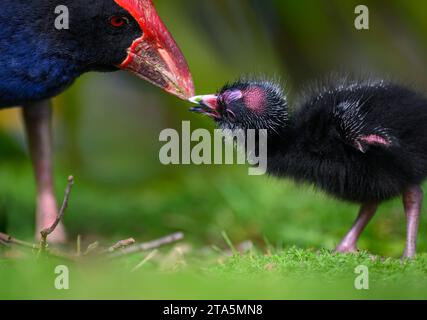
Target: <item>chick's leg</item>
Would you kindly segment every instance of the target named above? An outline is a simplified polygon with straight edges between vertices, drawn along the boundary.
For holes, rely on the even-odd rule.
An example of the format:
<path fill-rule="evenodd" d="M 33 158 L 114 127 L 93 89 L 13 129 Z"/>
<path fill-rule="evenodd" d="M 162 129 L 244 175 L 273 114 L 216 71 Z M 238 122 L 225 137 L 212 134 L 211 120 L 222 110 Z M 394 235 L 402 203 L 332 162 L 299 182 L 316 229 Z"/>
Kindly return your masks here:
<path fill-rule="evenodd" d="M 36 231 L 36 237 L 40 238 L 40 231 L 45 228 L 51 226 L 55 220 L 58 211 L 55 197 L 53 187 L 52 148 L 52 130 L 51 126 L 52 114 L 51 104 L 48 100 L 23 106 L 23 116 L 31 158 L 35 174 L 37 188 Z M 49 237 L 49 241 L 59 243 L 66 241 L 65 231 L 63 225 L 59 225 Z"/>
<path fill-rule="evenodd" d="M 413 258 L 416 253 L 416 247 L 417 237 L 419 226 L 419 220 L 423 199 L 423 192 L 420 186 L 411 186 L 405 190 L 403 196 L 403 200 L 405 212 L 407 220 L 407 239 L 405 251 L 403 257 L 406 258 Z"/>
<path fill-rule="evenodd" d="M 368 224 L 371 220 L 376 212 L 378 207 L 378 203 L 367 203 L 363 204 L 360 210 L 358 218 L 349 232 L 338 246 L 336 249 L 336 252 L 343 253 L 354 253 L 358 251 L 357 247 L 357 243 L 362 233 L 365 229 Z"/>

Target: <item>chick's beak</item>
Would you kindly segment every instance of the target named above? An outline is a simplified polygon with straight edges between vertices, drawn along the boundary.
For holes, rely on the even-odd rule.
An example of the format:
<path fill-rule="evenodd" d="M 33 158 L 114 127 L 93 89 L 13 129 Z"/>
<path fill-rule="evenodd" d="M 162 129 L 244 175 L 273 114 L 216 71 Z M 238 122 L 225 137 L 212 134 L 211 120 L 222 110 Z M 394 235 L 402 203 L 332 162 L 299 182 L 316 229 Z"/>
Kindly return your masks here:
<path fill-rule="evenodd" d="M 194 95 L 194 86 L 191 74 L 187 63 L 181 51 L 175 41 L 158 15 L 154 6 L 151 0 L 114 0 L 130 13 L 140 25 L 142 32 L 142 36 L 134 41 L 132 45 L 128 50 L 128 56 L 119 66 L 121 69 L 129 71 L 172 94 L 180 98 L 185 100 Z"/>
<path fill-rule="evenodd" d="M 190 111 L 207 115 L 214 118 L 220 118 L 219 108 L 218 101 L 218 96 L 214 95 L 202 95 L 198 96 L 194 96 L 188 100 L 193 103 L 199 105 L 191 108 Z"/>

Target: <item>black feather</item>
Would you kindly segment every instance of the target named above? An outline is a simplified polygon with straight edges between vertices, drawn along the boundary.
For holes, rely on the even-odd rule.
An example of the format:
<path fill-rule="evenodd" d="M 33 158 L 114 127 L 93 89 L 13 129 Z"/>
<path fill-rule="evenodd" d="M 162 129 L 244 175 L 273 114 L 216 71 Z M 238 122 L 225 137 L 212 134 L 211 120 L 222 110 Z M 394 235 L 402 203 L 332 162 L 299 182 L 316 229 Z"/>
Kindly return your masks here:
<path fill-rule="evenodd" d="M 241 101 L 234 105 L 222 107 L 239 111 L 237 119 L 230 119 L 225 116 L 217 120 L 222 128 L 245 129 L 267 129 L 269 133 L 268 152 L 268 172 L 275 176 L 291 178 L 300 183 L 309 183 L 338 198 L 349 201 L 363 203 L 371 201 L 379 202 L 401 195 L 407 186 L 418 185 L 427 177 L 427 99 L 420 94 L 402 86 L 384 81 L 339 81 L 313 93 L 289 116 L 286 98 L 276 84 L 263 81 L 247 80 L 228 85 L 219 93 L 219 101 L 224 92 L 231 89 L 240 89 L 252 86 L 267 88 L 266 92 L 269 97 L 263 114 L 256 114 L 241 105 Z"/>

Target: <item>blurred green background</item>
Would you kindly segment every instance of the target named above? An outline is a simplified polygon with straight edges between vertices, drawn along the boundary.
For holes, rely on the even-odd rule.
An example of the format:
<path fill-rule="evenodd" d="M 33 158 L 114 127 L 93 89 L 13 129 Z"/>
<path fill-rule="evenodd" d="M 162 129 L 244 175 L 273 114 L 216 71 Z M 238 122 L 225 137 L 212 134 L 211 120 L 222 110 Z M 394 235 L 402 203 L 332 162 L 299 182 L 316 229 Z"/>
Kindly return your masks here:
<path fill-rule="evenodd" d="M 198 247 L 214 244 L 225 247 L 221 233 L 224 229 L 235 243 L 250 240 L 262 248 L 268 242 L 279 248 L 295 245 L 302 248 L 333 248 L 351 225 L 357 212 L 356 206 L 336 201 L 305 187 L 267 177 L 248 177 L 246 166 L 162 166 L 157 157 L 161 144 L 158 140 L 160 131 L 166 128 L 181 129 L 181 121 L 190 119 L 192 128 L 214 128 L 211 122 L 188 112 L 189 105 L 123 72 L 112 74 L 88 74 L 80 78 L 74 86 L 55 101 L 55 163 L 57 195 L 61 199 L 67 176 L 72 173 L 77 180 L 65 221 L 71 238 L 81 233 L 85 242 L 95 239 L 113 240 L 132 236 L 139 240 L 145 240 L 178 230 L 184 231 L 189 242 Z M 333 71 L 367 72 L 393 78 L 422 89 L 427 85 L 427 3 L 419 0 L 383 1 L 363 1 L 370 8 L 370 31 L 357 31 L 354 27 L 354 9 L 361 1 L 343 0 L 157 0 L 155 6 L 180 45 L 191 67 L 198 93 L 210 93 L 242 74 L 262 74 L 282 77 L 292 101 L 309 84 Z M 0 113 L 0 230 L 28 240 L 33 236 L 35 191 L 18 110 L 7 110 Z M 398 257 L 403 251 L 405 235 L 405 222 L 400 199 L 384 205 L 362 238 L 361 247 L 378 254 Z M 419 250 L 425 252 L 427 248 L 427 220 L 422 219 Z"/>

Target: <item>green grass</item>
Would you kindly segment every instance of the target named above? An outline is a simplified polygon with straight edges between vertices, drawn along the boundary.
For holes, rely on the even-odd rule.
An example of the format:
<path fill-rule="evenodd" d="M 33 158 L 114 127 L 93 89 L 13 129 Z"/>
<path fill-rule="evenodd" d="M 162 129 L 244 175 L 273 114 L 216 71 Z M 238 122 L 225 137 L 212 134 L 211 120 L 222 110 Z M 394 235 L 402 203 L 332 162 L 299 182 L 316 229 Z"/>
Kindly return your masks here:
<path fill-rule="evenodd" d="M 82 234 L 84 247 L 97 239 L 106 245 L 133 236 L 138 242 L 147 241 L 177 231 L 185 232 L 184 256 L 177 254 L 174 248 L 164 248 L 138 272 L 130 272 L 145 256 L 140 255 L 111 263 L 94 262 L 71 265 L 71 290 L 62 293 L 53 288 L 55 265 L 63 262 L 0 254 L 0 298 L 335 298 L 426 298 L 426 256 L 421 254 L 415 262 L 400 263 L 405 241 L 405 221 L 400 198 L 384 204 L 362 237 L 360 247 L 367 252 L 390 259 L 372 261 L 366 252 L 359 256 L 334 256 L 329 253 L 349 229 L 357 213 L 357 206 L 336 201 L 305 187 L 265 177 L 248 177 L 246 167 L 166 167 L 159 165 L 158 133 L 165 128 L 179 128 L 182 120 L 192 120 L 192 127 L 213 127 L 209 121 L 190 114 L 185 103 L 165 95 L 161 90 L 123 74 L 88 74 L 83 77 L 57 101 L 55 110 L 56 190 L 60 199 L 69 173 L 75 175 L 76 183 L 65 220 L 73 248 L 77 235 Z M 286 80 L 291 102 L 303 87 L 342 65 L 358 75 L 361 65 L 372 74 L 383 74 L 425 87 L 426 43 L 427 22 L 421 1 L 391 1 L 385 6 L 376 0 L 369 4 L 376 13 L 370 32 L 355 32 L 354 27 L 354 8 L 359 1 L 332 1 L 333 5 L 323 5 L 321 1 L 270 1 L 259 8 L 256 1 L 187 1 L 156 1 L 160 14 L 176 38 L 190 64 L 199 94 L 213 92 L 226 82 L 245 74 L 281 75 Z M 32 172 L 23 150 L 23 136 L 14 117 L 3 117 L 7 111 L 3 111 L 0 119 L 12 130 L 6 134 L 0 129 L 0 228 L 19 238 L 32 240 L 34 227 L 34 186 Z M 357 292 L 354 287 L 354 268 L 361 264 L 368 265 L 371 272 L 371 290 Z M 427 206 L 424 206 L 418 249 L 420 253 L 427 253 Z M 252 241 L 254 249 L 242 256 L 229 257 L 223 254 L 245 241 Z M 400 30 L 398 42 L 393 35 L 393 30 Z M 267 19 L 274 11 L 275 19 Z"/>
<path fill-rule="evenodd" d="M 30 253 L 23 256 L 15 250 L 4 255 L 0 262 L 0 299 L 78 298 L 185 299 L 189 298 L 214 299 L 330 299 L 392 299 L 427 298 L 427 255 L 422 253 L 427 251 L 426 220 L 421 222 L 418 259 L 411 262 L 402 262 L 400 258 L 405 242 L 405 222 L 400 200 L 384 203 L 379 213 L 362 237 L 360 247 L 365 251 L 357 256 L 331 255 L 331 251 L 351 225 L 357 212 L 356 206 L 339 202 L 304 187 L 266 177 L 248 177 L 245 168 L 211 168 L 170 169 L 176 174 L 173 178 L 167 172 L 158 179 L 148 180 L 141 185 L 134 185 L 124 188 L 122 183 L 92 181 L 76 174 L 76 183 L 65 219 L 71 240 L 68 250 L 74 250 L 76 236 L 82 234 L 84 248 L 96 239 L 106 247 L 118 240 L 133 237 L 139 242 L 148 241 L 176 231 L 184 231 L 186 240 L 178 245 L 160 249 L 158 254 L 136 272 L 131 270 L 145 258 L 147 253 L 112 261 L 92 261 L 81 263 L 64 263 L 70 267 L 70 291 L 59 291 L 54 288 L 54 267 L 65 262 L 36 257 Z M 23 239 L 31 240 L 33 229 L 34 192 L 31 171 L 28 165 L 3 165 L 0 174 L 0 213 L 9 233 Z M 360 291 L 354 288 L 355 268 L 360 265 L 368 266 L 370 273 L 370 290 Z M 65 186 L 67 174 L 60 170 L 57 174 L 57 194 L 61 195 Z M 252 242 L 253 247 L 243 254 L 236 254 L 242 242 Z M 370 254 L 386 257 L 373 260 Z"/>
<path fill-rule="evenodd" d="M 70 270 L 70 289 L 62 291 L 54 289 L 55 276 L 54 271 L 56 266 L 65 262 L 42 259 L 7 260 L 1 262 L 0 280 L 2 284 L 0 294 L 0 299 L 167 299 L 423 299 L 427 298 L 427 255 L 419 256 L 416 261 L 404 262 L 395 259 L 377 260 L 373 261 L 370 255 L 363 253 L 357 256 L 336 256 L 324 251 L 320 252 L 292 248 L 269 255 L 254 252 L 230 257 L 216 257 L 212 254 L 202 257 L 193 253 L 181 255 L 172 250 L 163 249 L 157 256 L 148 262 L 140 269 L 133 273 L 132 268 L 144 257 L 139 255 L 112 262 L 97 262 L 78 264 L 66 264 Z M 354 270 L 359 264 L 369 267 L 370 277 L 369 290 L 356 290 L 354 284 L 356 276 Z"/>

